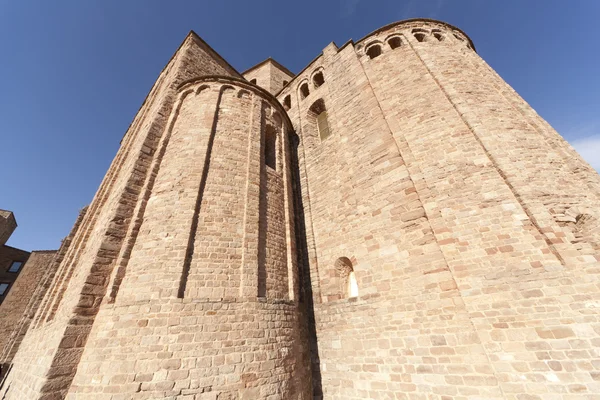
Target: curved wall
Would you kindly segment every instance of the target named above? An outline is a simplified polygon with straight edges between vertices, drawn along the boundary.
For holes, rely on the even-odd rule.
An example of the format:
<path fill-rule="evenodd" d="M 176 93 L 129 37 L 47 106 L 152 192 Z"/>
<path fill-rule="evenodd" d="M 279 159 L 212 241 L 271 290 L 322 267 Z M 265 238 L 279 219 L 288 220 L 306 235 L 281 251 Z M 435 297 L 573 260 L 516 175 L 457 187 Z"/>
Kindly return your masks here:
<path fill-rule="evenodd" d="M 338 48 L 331 44 L 277 96 L 285 104 L 290 95 L 290 116 L 301 141 L 298 154 L 306 225 L 306 266 L 312 282 L 322 384 L 325 399 L 393 398 L 397 393 L 419 396 L 476 396 L 488 398 L 511 398 L 524 393 L 541 395 L 566 391 L 577 380 L 579 393 L 594 393 L 598 388 L 586 365 L 595 355 L 584 350 L 572 359 L 559 348 L 592 348 L 599 335 L 592 330 L 599 318 L 590 316 L 591 289 L 597 282 L 597 223 L 598 175 L 474 52 L 472 43 L 462 32 L 444 23 L 428 20 L 412 20 L 387 26 L 354 43 Z M 359 297 L 346 299 L 337 260 L 344 257 L 350 260 L 358 283 Z M 319 98 L 325 103 L 331 134 L 322 140 L 310 110 Z M 317 88 L 311 78 L 320 69 L 326 82 Z M 310 93 L 306 97 L 299 88 L 306 81 Z"/>
<path fill-rule="evenodd" d="M 305 331 L 302 312 L 295 300 L 295 262 L 289 265 L 293 229 L 286 206 L 291 200 L 289 191 L 290 168 L 286 143 L 289 125 L 278 104 L 267 95 L 249 84 L 225 78 L 204 78 L 183 86 L 159 150 L 160 164 L 136 242 L 114 303 L 105 305 L 98 315 L 67 399 L 112 393 L 138 398 L 196 395 L 214 398 L 251 399 L 262 398 L 285 399 L 309 399 L 308 366 L 305 351 Z M 267 131 L 275 134 L 275 169 L 268 166 L 264 157 Z"/>

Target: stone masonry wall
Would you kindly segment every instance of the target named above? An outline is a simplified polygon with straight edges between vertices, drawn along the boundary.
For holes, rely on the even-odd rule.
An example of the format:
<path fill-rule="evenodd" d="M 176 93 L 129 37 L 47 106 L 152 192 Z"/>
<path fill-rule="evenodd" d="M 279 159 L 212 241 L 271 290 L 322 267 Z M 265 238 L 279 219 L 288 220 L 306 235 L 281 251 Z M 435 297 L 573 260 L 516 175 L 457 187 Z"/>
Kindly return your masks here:
<path fill-rule="evenodd" d="M 17 335 L 20 321 L 27 309 L 29 302 L 45 274 L 57 251 L 33 251 L 22 268 L 17 279 L 0 307 L 0 314 L 2 317 L 0 320 L 0 350 L 4 355 L 4 350 L 9 341 L 13 339 L 13 335 Z M 10 363 L 11 357 L 6 358 L 2 356 L 1 363 Z"/>
<path fill-rule="evenodd" d="M 282 172 L 289 168 L 282 155 L 288 148 L 279 147 L 276 169 L 266 170 L 264 155 L 267 127 L 277 132 L 278 143 L 285 143 L 288 124 L 284 122 L 277 104 L 250 85 L 222 78 L 210 78 L 185 86 L 172 114 L 160 151 L 162 159 L 127 270 L 114 304 L 101 306 L 67 399 L 117 398 L 142 399 L 174 397 L 204 399 L 308 399 L 310 391 L 304 315 L 301 306 L 290 298 L 288 271 L 296 275 L 294 266 L 288 266 L 287 245 L 292 243 L 293 228 L 286 217 L 283 198 L 291 195 L 284 184 L 290 176 Z"/>
<path fill-rule="evenodd" d="M 5 210 L 0 210 L 0 245 L 4 245 L 10 237 L 12 233 L 13 233 L 17 226 L 16 221 L 12 212 Z"/>
<path fill-rule="evenodd" d="M 174 100 L 175 89 L 183 82 L 198 76 L 209 74 L 238 74 L 193 33 L 185 41 L 164 70 L 124 138 L 116 157 L 93 200 L 44 300 L 35 320 L 34 329 L 29 330 L 14 361 L 14 366 L 3 389 L 7 398 L 52 398 L 65 395 L 74 375 L 91 327 L 104 295 L 115 291 L 126 266 L 147 198 L 144 198 L 144 187 L 152 176 L 149 172 L 158 142 L 162 134 Z"/>
<path fill-rule="evenodd" d="M 10 272 L 8 271 L 12 263 L 16 261 L 25 264 L 30 254 L 29 252 L 6 245 L 0 245 L 0 283 L 5 283 L 9 285 L 3 296 L 0 296 L 0 304 L 2 304 L 14 286 L 14 283 L 20 275 L 23 267 L 17 272 Z"/>
<path fill-rule="evenodd" d="M 256 79 L 256 84 L 275 96 L 283 87 L 293 79 L 293 75 L 286 69 L 269 59 L 260 64 L 243 73 L 244 78 L 250 82 Z"/>
<path fill-rule="evenodd" d="M 446 24 L 420 20 L 391 25 L 339 50 L 332 44 L 277 97 L 284 103 L 289 94 L 291 102 L 290 116 L 301 139 L 299 153 L 309 266 L 315 309 L 323 398 L 337 399 L 451 397 L 520 398 L 574 398 L 599 392 L 594 348 L 599 342 L 598 291 L 595 210 L 599 178 L 561 138 L 477 56 L 467 36 Z M 359 297 L 347 299 L 339 268 L 344 257 L 351 262 L 358 282 Z M 311 109 L 321 98 L 324 103 L 332 136 L 322 141 Z M 317 88 L 312 77 L 321 68 L 326 82 Z M 298 88 L 307 82 L 311 93 L 304 99 Z M 545 178 L 554 181 L 544 188 Z"/>

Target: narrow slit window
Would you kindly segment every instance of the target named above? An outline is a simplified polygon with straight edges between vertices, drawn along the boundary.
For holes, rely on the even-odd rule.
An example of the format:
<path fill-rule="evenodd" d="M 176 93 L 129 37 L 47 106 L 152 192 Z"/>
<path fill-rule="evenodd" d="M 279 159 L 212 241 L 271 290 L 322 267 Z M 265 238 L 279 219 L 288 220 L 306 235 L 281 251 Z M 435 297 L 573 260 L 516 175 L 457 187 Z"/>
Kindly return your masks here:
<path fill-rule="evenodd" d="M 440 42 L 445 40 L 445 37 L 440 33 L 435 33 L 433 34 L 435 38 L 439 41 L 440 41 Z"/>
<path fill-rule="evenodd" d="M 347 290 L 348 296 L 349 298 L 353 298 L 358 297 L 358 285 L 354 271 L 350 271 L 349 275 L 348 276 L 348 281 L 347 286 L 348 284 Z"/>
<path fill-rule="evenodd" d="M 284 108 L 286 111 L 290 109 L 291 107 L 291 96 L 289 95 L 285 97 L 283 103 Z"/>
<path fill-rule="evenodd" d="M 8 289 L 8 287 L 11 285 L 8 283 L 0 283 L 0 296 L 6 295 L 5 294 Z"/>
<path fill-rule="evenodd" d="M 326 108 L 323 99 L 319 99 L 313 103 L 309 109 L 309 119 L 313 121 L 316 126 L 319 136 L 322 141 L 329 137 L 331 133 L 328 121 L 328 117 Z"/>
<path fill-rule="evenodd" d="M 15 273 L 19 272 L 23 264 L 22 262 L 18 261 L 13 261 L 8 270 L 8 272 Z"/>
<path fill-rule="evenodd" d="M 272 169 L 276 170 L 277 136 L 275 131 L 273 127 L 267 126 L 265 133 L 265 151 L 264 149 L 265 164 Z"/>
<path fill-rule="evenodd" d="M 317 116 L 317 124 L 321 140 L 323 140 L 330 136 L 330 131 L 327 118 L 327 113 L 328 112 L 324 111 Z"/>
<path fill-rule="evenodd" d="M 373 59 L 377 57 L 382 54 L 381 47 L 380 45 L 373 45 L 367 49 L 366 54 L 371 58 L 369 59 Z"/>

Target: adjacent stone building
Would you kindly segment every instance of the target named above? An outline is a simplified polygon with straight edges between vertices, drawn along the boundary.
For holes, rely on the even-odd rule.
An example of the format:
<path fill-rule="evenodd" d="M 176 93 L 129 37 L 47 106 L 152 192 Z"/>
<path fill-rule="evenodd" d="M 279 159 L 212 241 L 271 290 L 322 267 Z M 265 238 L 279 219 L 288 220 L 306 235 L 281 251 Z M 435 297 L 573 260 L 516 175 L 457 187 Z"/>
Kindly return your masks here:
<path fill-rule="evenodd" d="M 40 282 L 47 274 L 52 260 L 56 251 L 37 251 L 29 252 L 12 247 L 5 244 L 16 228 L 17 224 L 13 213 L 5 210 L 0 210 L 0 352 L 0 382 L 5 375 L 18 348 L 20 343 L 28 328 L 26 315 L 31 315 L 37 311 L 36 303 L 32 301 L 34 294 L 42 289 Z"/>
<path fill-rule="evenodd" d="M 3 399 L 194 399 L 199 400 L 294 399 L 593 399 L 600 393 L 600 176 L 478 56 L 470 38 L 458 28 L 439 21 L 420 19 L 394 23 L 340 47 L 332 43 L 296 76 L 271 58 L 241 75 L 193 32 L 188 36 L 161 73 L 123 139 L 122 144 L 95 197 L 55 259 L 56 270 L 45 279 L 46 289 L 0 390 Z"/>
<path fill-rule="evenodd" d="M 10 291 L 13 285 L 30 255 L 29 252 L 6 245 L 6 243 L 16 228 L 17 224 L 13 212 L 0 209 L 0 304 L 2 304 Z"/>

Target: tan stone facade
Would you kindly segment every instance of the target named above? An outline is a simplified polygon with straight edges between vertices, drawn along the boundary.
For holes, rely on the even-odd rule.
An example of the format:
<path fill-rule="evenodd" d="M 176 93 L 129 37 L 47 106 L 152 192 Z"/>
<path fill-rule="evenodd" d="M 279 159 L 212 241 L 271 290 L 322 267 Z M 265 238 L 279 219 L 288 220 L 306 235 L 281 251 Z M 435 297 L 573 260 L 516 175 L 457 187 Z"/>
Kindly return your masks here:
<path fill-rule="evenodd" d="M 32 299 L 39 298 L 43 295 L 43 286 L 39 284 L 44 280 L 47 275 L 56 251 L 36 251 L 30 252 L 5 245 L 17 226 L 16 220 L 12 212 L 0 209 L 0 284 L 3 284 L 0 304 L 0 381 L 3 379 L 20 344 L 29 326 L 27 322 L 37 310 L 39 304 Z"/>
<path fill-rule="evenodd" d="M 600 391 L 600 215 L 600 176 L 478 56 L 470 39 L 460 30 L 442 22 L 420 19 L 392 24 L 339 48 L 332 43 L 296 77 L 272 59 L 240 75 L 195 34 L 190 34 L 165 68 L 122 141 L 121 147 L 94 199 L 59 252 L 60 258 L 0 392 L 7 399 L 310 399 L 594 399 Z"/>

